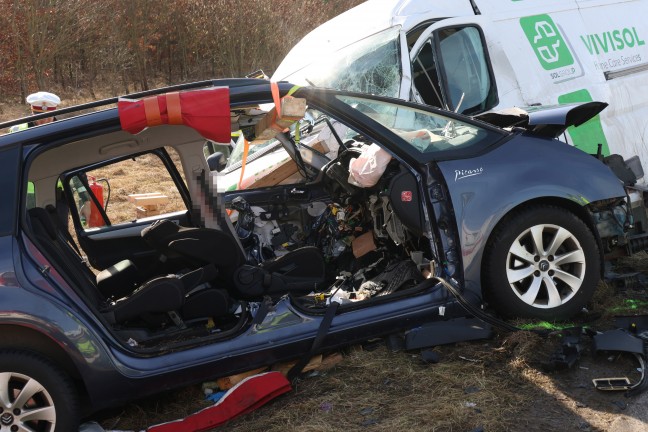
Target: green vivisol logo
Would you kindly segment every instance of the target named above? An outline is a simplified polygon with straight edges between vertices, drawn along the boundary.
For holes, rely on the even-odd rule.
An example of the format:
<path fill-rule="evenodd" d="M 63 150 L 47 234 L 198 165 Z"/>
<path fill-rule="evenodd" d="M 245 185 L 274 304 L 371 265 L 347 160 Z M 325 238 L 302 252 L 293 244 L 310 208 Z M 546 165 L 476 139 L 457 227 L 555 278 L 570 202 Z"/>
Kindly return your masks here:
<path fill-rule="evenodd" d="M 551 70 L 568 66 L 574 63 L 574 59 L 567 45 L 558 28 L 548 14 L 520 18 L 520 22 L 521 26 L 535 53 L 540 63 L 545 70 Z"/>

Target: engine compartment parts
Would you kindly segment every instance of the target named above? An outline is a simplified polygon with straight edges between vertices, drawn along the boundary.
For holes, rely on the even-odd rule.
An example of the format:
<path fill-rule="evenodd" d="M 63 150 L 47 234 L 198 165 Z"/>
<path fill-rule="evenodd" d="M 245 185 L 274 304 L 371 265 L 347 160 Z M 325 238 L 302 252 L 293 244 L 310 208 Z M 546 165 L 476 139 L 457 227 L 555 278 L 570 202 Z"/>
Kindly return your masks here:
<path fill-rule="evenodd" d="M 333 301 L 346 304 L 386 295 L 414 286 L 434 274 L 438 265 L 428 236 L 421 235 L 424 229 L 416 178 L 385 151 L 374 145 L 382 153 L 377 156 L 372 146 L 361 137 L 356 137 L 357 141 L 347 141 L 336 159 L 322 169 L 324 173 L 319 191 L 288 186 L 273 193 L 252 195 L 256 202 L 250 206 L 241 195 L 237 197 L 229 204 L 235 212 L 235 228 L 246 251 L 247 264 L 254 266 L 304 247 L 317 248 L 324 259 L 326 276 L 318 291 L 300 297 L 292 295 L 301 306 L 323 308 Z M 382 161 L 375 180 L 358 186 L 351 172 L 354 163 L 361 159 L 368 165 L 375 165 L 372 157 L 379 157 Z M 244 281 L 237 281 L 246 285 L 245 293 L 262 292 L 256 289 L 250 291 Z M 276 290 L 262 291 L 271 295 Z M 405 225 L 402 218 L 408 221 Z"/>

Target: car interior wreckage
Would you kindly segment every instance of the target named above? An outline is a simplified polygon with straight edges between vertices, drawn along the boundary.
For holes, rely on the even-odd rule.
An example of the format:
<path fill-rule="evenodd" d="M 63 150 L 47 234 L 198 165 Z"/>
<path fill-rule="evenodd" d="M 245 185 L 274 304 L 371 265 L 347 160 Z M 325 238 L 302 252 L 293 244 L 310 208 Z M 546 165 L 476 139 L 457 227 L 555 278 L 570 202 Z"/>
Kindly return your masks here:
<path fill-rule="evenodd" d="M 91 266 L 101 271 L 95 275 L 81 260 L 66 224 L 55 210 L 63 204 L 36 206 L 28 210 L 28 219 L 37 243 L 73 281 L 83 299 L 91 303 L 122 341 L 144 348 L 167 344 L 183 335 L 229 338 L 247 329 L 253 319 L 262 328 L 264 317 L 258 315 L 265 300 L 275 310 L 279 304 L 291 305 L 292 315 L 277 318 L 303 320 L 310 314 L 321 314 L 333 301 L 342 304 L 342 310 L 386 303 L 393 298 L 429 291 L 434 284 L 425 280 L 436 270 L 430 256 L 434 246 L 425 232 L 428 228 L 415 175 L 391 157 L 372 187 L 350 184 L 348 165 L 372 141 L 311 107 L 297 118 L 288 120 L 275 131 L 270 126 L 261 131 L 257 125 L 273 114 L 260 109 L 257 103 L 230 103 L 228 87 L 181 93 L 185 126 L 201 121 L 205 130 L 199 135 L 196 127 L 148 126 L 143 102 L 119 100 L 121 128 L 139 132 L 135 135 L 120 131 L 62 145 L 38 155 L 31 164 L 29 178 L 38 182 L 61 180 L 79 244 Z M 141 228 L 141 240 L 157 254 L 146 261 L 125 247 L 122 229 L 113 230 L 106 214 L 102 226 L 89 228 L 82 218 L 78 203 L 79 189 L 91 190 L 82 174 L 97 166 L 149 151 L 163 152 L 164 147 L 173 147 L 180 156 L 188 188 L 184 197 L 191 202 L 191 210 L 132 227 Z M 240 130 L 249 135 L 250 148 L 273 151 L 282 150 L 294 158 L 292 180 L 290 184 L 258 188 L 251 184 L 248 193 L 218 191 L 219 172 L 207 170 L 204 161 L 205 134 L 220 143 L 228 143 L 231 130 Z M 103 243 L 113 256 L 133 256 L 113 263 L 102 252 Z M 166 113 L 169 95 L 161 95 L 160 111 Z M 272 138 L 259 140 L 254 133 L 258 132 Z M 283 132 L 290 123 L 295 125 L 290 133 Z M 103 208 L 103 203 L 93 202 L 95 208 Z M 328 143 L 318 137 L 327 134 Z"/>
<path fill-rule="evenodd" d="M 423 292 L 433 292 L 440 305 L 448 296 L 432 276 L 442 276 L 461 289 L 462 268 L 455 251 L 456 228 L 447 221 L 453 210 L 445 205 L 442 183 L 434 184 L 427 195 L 422 190 L 420 167 L 414 167 L 378 146 L 373 138 L 353 129 L 355 119 L 326 115 L 327 103 L 359 112 L 378 122 L 403 123 L 403 129 L 391 129 L 422 155 L 459 152 L 461 148 L 509 139 L 509 134 L 483 124 L 478 126 L 434 113 L 424 115 L 411 106 L 395 107 L 385 102 L 342 93 L 320 98 L 321 107 L 291 88 L 297 97 L 287 96 L 266 112 L 256 99 L 230 97 L 228 87 L 169 93 L 139 100 L 119 99 L 120 130 L 60 145 L 34 156 L 27 176 L 40 190 L 56 190 L 52 183 L 62 179 L 64 198 L 46 206 L 54 197 L 39 193 L 36 205 L 28 211 L 28 222 L 38 244 L 79 290 L 81 297 L 93 306 L 122 340 L 145 348 L 168 343 L 182 333 L 231 337 L 244 330 L 264 302 L 290 305 L 293 320 L 321 313 L 334 301 L 344 310 L 363 308 Z M 103 210 L 103 227 L 86 228 L 72 196 L 78 195 L 87 168 L 150 151 L 163 152 L 169 146 L 179 153 L 188 189 L 182 198 L 192 203 L 189 211 L 126 228 L 112 224 Z M 249 148 L 259 147 L 256 153 L 283 150 L 292 157 L 295 172 L 280 185 L 218 193 L 220 173 L 206 169 L 203 157 L 206 140 L 226 144 L 235 130 L 243 130 Z M 141 240 L 158 254 L 152 263 L 123 247 L 122 237 L 141 227 Z M 79 245 L 98 274 L 85 265 L 58 209 L 66 200 L 77 234 Z M 280 113 L 281 104 L 288 110 L 292 98 L 302 105 L 297 115 Z M 454 177 L 480 175 L 480 170 L 464 170 Z M 438 204 L 431 204 L 438 220 L 430 217 L 430 198 Z M 104 207 L 90 193 L 95 209 Z M 111 258 L 101 257 L 104 243 Z M 118 258 L 119 252 L 130 258 L 109 262 Z M 546 302 L 555 301 L 549 293 Z"/>
<path fill-rule="evenodd" d="M 41 310 L 10 313 L 7 317 L 32 316 L 36 330 L 44 322 L 55 323 L 41 331 L 93 341 L 89 352 L 72 340 L 61 344 L 82 351 L 79 357 L 114 370 L 115 385 L 138 371 L 138 395 L 154 392 L 156 376 L 167 372 L 175 377 L 166 387 L 187 383 L 181 371 L 193 368 L 196 376 L 234 373 L 437 321 L 468 315 L 489 319 L 480 307 L 486 304 L 501 315 L 556 319 L 574 315 L 587 303 L 600 279 L 605 255 L 623 250 L 629 212 L 624 186 L 602 158 L 587 154 L 555 139 L 569 126 L 581 124 L 607 106 L 593 102 L 521 114 L 491 115 L 491 123 L 451 112 L 389 98 L 250 79 L 228 79 L 181 85 L 58 110 L 59 121 L 0 137 L 0 149 L 16 158 L 19 208 L 15 214 L 26 286 L 48 305 Z M 154 160 L 173 185 L 173 207 L 161 214 L 139 206 L 136 217 L 115 214 L 113 206 L 131 192 L 118 178 L 150 171 Z M 99 106 L 109 108 L 61 120 L 64 115 Z M 110 405 L 121 397 L 114 395 L 96 405 Z M 22 311 L 27 303 L 18 301 L 11 310 Z"/>

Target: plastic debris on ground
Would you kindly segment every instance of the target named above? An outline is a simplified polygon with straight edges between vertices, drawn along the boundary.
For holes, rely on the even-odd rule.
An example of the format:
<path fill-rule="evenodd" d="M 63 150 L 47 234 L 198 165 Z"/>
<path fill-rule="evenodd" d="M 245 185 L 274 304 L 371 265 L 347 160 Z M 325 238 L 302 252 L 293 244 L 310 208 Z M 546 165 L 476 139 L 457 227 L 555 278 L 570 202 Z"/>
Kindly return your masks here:
<path fill-rule="evenodd" d="M 431 322 L 413 329 L 407 333 L 405 341 L 406 347 L 409 350 L 465 341 L 491 338 L 493 334 L 491 325 L 475 318 L 462 318 L 464 317 L 441 321 Z"/>
<path fill-rule="evenodd" d="M 235 385 L 214 405 L 197 412 L 185 418 L 149 427 L 146 432 L 194 432 L 205 431 L 225 423 L 238 416 L 256 409 L 278 396 L 292 390 L 291 386 L 287 379 L 279 372 L 268 372 L 247 377 Z"/>

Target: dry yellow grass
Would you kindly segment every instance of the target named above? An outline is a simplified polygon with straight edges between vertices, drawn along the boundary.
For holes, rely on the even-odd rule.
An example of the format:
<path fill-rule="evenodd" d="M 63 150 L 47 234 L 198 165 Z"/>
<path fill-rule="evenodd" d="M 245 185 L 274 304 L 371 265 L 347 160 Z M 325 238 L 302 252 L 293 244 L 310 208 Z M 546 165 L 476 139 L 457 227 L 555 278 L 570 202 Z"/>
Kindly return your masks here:
<path fill-rule="evenodd" d="M 153 154 L 138 156 L 135 160 L 126 160 L 98 169 L 88 172 L 87 175 L 96 179 L 108 179 L 110 186 L 110 197 L 107 209 L 107 214 L 112 225 L 134 220 L 138 217 L 135 204 L 129 200 L 129 195 L 158 192 L 168 197 L 168 202 L 157 206 L 160 214 L 183 210 L 187 210 L 176 185 L 159 158 Z M 167 149 L 178 169 L 180 169 L 179 155 L 171 148 Z M 104 200 L 106 197 L 106 188 L 104 188 Z"/>
<path fill-rule="evenodd" d="M 382 347 L 372 352 L 356 351 L 346 355 L 344 362 L 328 373 L 298 382 L 293 391 L 258 410 L 217 429 L 225 431 L 310 431 L 317 432 L 365 430 L 388 431 L 469 431 L 481 426 L 486 430 L 501 431 L 509 429 L 517 406 L 530 402 L 527 394 L 515 391 L 517 386 L 506 374 L 490 374 L 491 363 L 482 361 L 472 362 L 460 359 L 453 350 L 440 349 L 448 358 L 435 365 L 424 365 L 417 354 L 393 353 Z M 119 416 L 105 421 L 104 426 L 139 429 L 158 421 L 166 421 L 185 415 L 187 406 L 178 407 L 178 401 L 188 401 L 196 410 L 208 405 L 198 401 L 202 398 L 199 387 L 193 386 L 173 395 L 162 396 L 166 406 L 176 406 L 175 410 L 160 410 L 160 404 L 148 402 L 130 407 Z M 472 354 L 476 354 L 469 344 L 464 346 Z"/>

